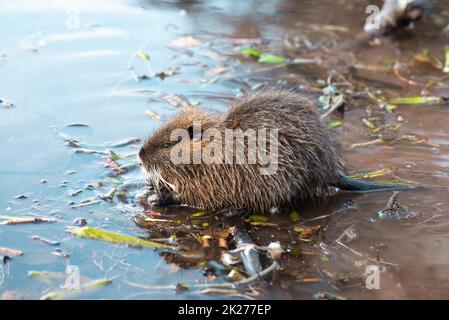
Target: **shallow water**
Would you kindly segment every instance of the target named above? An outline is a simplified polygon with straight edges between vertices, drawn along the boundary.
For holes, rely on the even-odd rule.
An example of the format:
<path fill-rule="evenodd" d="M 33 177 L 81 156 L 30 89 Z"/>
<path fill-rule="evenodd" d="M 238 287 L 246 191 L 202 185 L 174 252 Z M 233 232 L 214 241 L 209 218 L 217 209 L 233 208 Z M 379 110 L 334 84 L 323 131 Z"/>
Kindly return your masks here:
<path fill-rule="evenodd" d="M 85 218 L 90 226 L 134 236 L 157 238 L 170 236 L 157 228 L 141 229 L 132 218 L 145 209 L 133 199 L 139 188 L 120 189 L 122 185 L 142 178 L 138 169 L 114 177 L 100 155 L 74 153 L 75 148 L 66 145 L 61 132 L 97 150 L 111 149 L 98 147 L 105 142 L 135 137 L 143 139 L 177 110 L 161 93 L 185 96 L 190 102 L 223 112 L 231 99 L 261 83 L 297 85 L 309 94 L 320 95 L 320 84 L 335 70 L 334 84 L 348 97 L 342 126 L 332 130 L 346 148 L 345 158 L 353 173 L 388 168 L 393 173 L 382 178 L 399 178 L 419 183 L 421 189 L 399 192 L 399 201 L 421 214 L 420 218 L 397 221 L 380 220 L 376 213 L 387 205 L 391 192 L 382 192 L 359 195 L 340 193 L 321 206 L 301 211 L 299 223 L 316 216 L 333 214 L 323 219 L 313 220 L 306 225 L 320 227 L 310 242 L 301 241 L 297 232 L 285 231 L 292 223 L 288 215 L 270 216 L 269 221 L 280 224 L 283 228 L 250 227 L 250 235 L 260 246 L 276 240 L 292 250 L 281 259 L 282 271 L 268 277 L 255 298 L 312 299 L 317 292 L 327 292 L 345 298 L 387 299 L 392 298 L 449 298 L 449 202 L 448 105 L 399 105 L 394 113 L 381 112 L 374 101 L 356 94 L 368 89 L 386 98 L 418 95 L 430 79 L 438 82 L 429 88 L 430 95 L 448 96 L 448 81 L 441 72 L 430 65 L 412 61 L 414 56 L 425 49 L 444 62 L 444 46 L 449 40 L 439 33 L 448 22 L 449 3 L 442 0 L 440 13 L 429 16 L 413 30 L 385 39 L 381 45 L 358 47 L 351 42 L 363 26 L 365 1 L 239 1 L 73 1 L 0 1 L 0 17 L 4 25 L 0 30 L 0 99 L 10 99 L 15 105 L 10 108 L 0 107 L 0 215 L 53 217 L 59 220 L 55 223 L 0 225 L 0 247 L 21 250 L 25 254 L 2 265 L 4 278 L 0 285 L 0 297 L 37 299 L 65 283 L 65 277 L 50 280 L 26 277 L 31 270 L 65 273 L 67 265 L 78 266 L 82 283 L 101 278 L 112 278 L 112 284 L 76 297 L 117 299 L 134 298 L 226 298 L 224 294 L 206 294 L 191 290 L 180 292 L 167 288 L 156 290 L 150 286 L 220 282 L 228 271 L 212 259 L 183 263 L 151 249 L 127 248 L 97 241 L 77 238 L 66 233 L 66 226 L 73 226 L 76 218 Z M 414 135 L 431 143 L 386 144 L 349 148 L 352 144 L 375 139 L 361 120 L 371 115 L 393 126 L 400 122 L 399 135 Z M 320 59 L 320 63 L 298 63 L 285 66 L 257 64 L 254 59 L 242 57 L 238 49 L 254 42 L 266 51 L 294 58 Z M 105 194 L 114 186 L 126 193 L 125 199 L 118 197 L 81 208 L 70 208 L 84 199 Z M 381 267 L 379 291 L 365 289 L 365 269 L 370 263 Z M 419 84 L 410 84 L 393 73 L 350 67 L 356 65 L 384 67 L 392 61 L 401 63 L 401 75 Z M 126 158 L 119 163 L 132 163 L 137 144 L 112 149 Z M 358 236 L 343 247 L 334 241 L 352 225 Z M 174 49 L 173 41 L 191 35 L 200 43 L 188 48 L 185 43 Z M 167 217 L 189 223 L 188 213 L 168 209 Z M 174 67 L 177 74 L 136 81 L 135 77 L 164 71 L 168 74 Z M 61 245 L 55 247 L 30 239 L 35 235 L 59 241 Z M 218 270 L 216 279 L 204 275 L 203 269 L 210 264 Z M 140 49 L 151 57 L 148 63 L 133 55 Z M 84 185 L 99 181 L 105 185 L 89 190 Z M 57 248 L 68 254 L 69 259 L 51 253 Z M 193 225 L 192 234 L 208 229 Z M 65 125 L 70 123 L 87 123 L 88 127 Z M 331 120 L 340 120 L 336 113 Z"/>

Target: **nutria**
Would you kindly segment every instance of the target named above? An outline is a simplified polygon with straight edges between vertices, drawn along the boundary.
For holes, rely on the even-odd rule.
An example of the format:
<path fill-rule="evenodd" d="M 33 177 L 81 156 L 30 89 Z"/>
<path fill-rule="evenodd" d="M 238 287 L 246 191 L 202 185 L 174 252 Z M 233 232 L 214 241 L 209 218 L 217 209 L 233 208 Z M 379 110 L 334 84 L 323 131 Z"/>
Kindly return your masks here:
<path fill-rule="evenodd" d="M 408 188 L 401 185 L 382 185 L 357 181 L 345 176 L 346 171 L 341 156 L 341 148 L 321 121 L 315 109 L 313 100 L 288 90 L 263 89 L 244 96 L 231 104 L 228 113 L 216 114 L 194 107 L 185 107 L 173 118 L 167 122 L 146 140 L 138 155 L 140 164 L 156 189 L 167 188 L 176 202 L 207 210 L 216 211 L 229 208 L 246 210 L 258 213 L 268 212 L 274 208 L 292 207 L 302 202 L 316 202 L 338 188 L 355 191 L 367 191 L 389 189 Z M 174 164 L 170 157 L 173 150 L 181 146 L 191 147 L 190 157 L 195 147 L 205 150 L 212 141 L 220 142 L 210 139 L 201 139 L 209 128 L 224 134 L 225 129 L 243 130 L 277 129 L 277 138 L 270 141 L 267 151 L 275 150 L 273 142 L 277 142 L 277 168 L 274 174 L 262 174 L 263 163 L 236 164 L 236 150 L 232 156 L 233 163 L 195 163 Z M 170 136 L 175 129 L 183 129 L 188 135 L 187 140 L 171 141 Z M 193 122 L 201 124 L 201 131 L 194 133 Z M 244 140 L 244 149 L 247 156 L 249 142 Z"/>

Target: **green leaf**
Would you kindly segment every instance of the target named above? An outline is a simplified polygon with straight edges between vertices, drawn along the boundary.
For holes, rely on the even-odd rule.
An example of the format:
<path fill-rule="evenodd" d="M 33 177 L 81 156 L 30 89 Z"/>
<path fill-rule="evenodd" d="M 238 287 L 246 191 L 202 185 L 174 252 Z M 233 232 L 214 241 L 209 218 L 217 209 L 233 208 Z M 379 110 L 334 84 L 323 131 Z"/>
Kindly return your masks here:
<path fill-rule="evenodd" d="M 78 237 L 86 238 L 96 240 L 117 244 L 138 246 L 152 248 L 162 248 L 171 249 L 174 247 L 163 244 L 134 237 L 124 235 L 94 228 L 90 227 L 84 227 L 80 228 L 76 227 L 70 227 L 66 230 L 70 233 Z"/>
<path fill-rule="evenodd" d="M 75 288 L 70 290 L 63 290 L 50 292 L 46 294 L 39 299 L 43 300 L 57 300 L 72 299 L 81 295 L 92 292 L 92 291 L 103 287 L 108 285 L 112 283 L 112 281 L 108 279 L 98 279 L 100 280 L 95 280 L 84 285 L 79 288 Z"/>
<path fill-rule="evenodd" d="M 258 49 L 254 47 L 246 47 L 241 49 L 240 48 L 240 52 L 247 56 L 258 58 L 258 62 L 260 63 L 269 64 L 280 64 L 285 62 L 285 58 L 281 56 L 263 52 Z"/>
<path fill-rule="evenodd" d="M 259 226 L 274 227 L 278 227 L 278 224 L 267 222 L 257 221 L 253 221 L 255 222 L 250 222 L 251 225 L 255 226 Z"/>
<path fill-rule="evenodd" d="M 329 123 L 328 127 L 331 128 L 335 128 L 339 127 L 343 125 L 343 122 L 341 121 L 334 121 L 330 123 Z"/>
<path fill-rule="evenodd" d="M 112 150 L 109 150 L 110 155 L 113 160 L 120 160 L 122 157 L 116 152 Z"/>
<path fill-rule="evenodd" d="M 363 118 L 362 121 L 367 127 L 371 129 L 375 129 L 376 127 L 377 126 L 373 123 L 374 122 L 366 118 Z"/>
<path fill-rule="evenodd" d="M 357 173 L 349 176 L 350 178 L 355 179 L 359 179 L 372 178 L 382 176 L 387 174 L 391 171 L 389 169 L 385 168 L 377 170 L 368 172 Z"/>
<path fill-rule="evenodd" d="M 394 104 L 416 104 L 435 103 L 439 103 L 443 100 L 439 97 L 433 96 L 413 96 L 411 97 L 401 97 L 389 100 L 389 103 Z"/>
<path fill-rule="evenodd" d="M 207 214 L 207 211 L 203 211 L 205 212 L 200 212 L 192 214 L 191 217 L 202 217 Z"/>
<path fill-rule="evenodd" d="M 368 91 L 367 93 L 368 97 L 369 97 L 377 102 L 381 104 L 383 103 L 383 99 L 377 97 L 372 93 Z"/>
<path fill-rule="evenodd" d="M 240 52 L 248 56 L 250 56 L 258 58 L 262 55 L 262 53 L 259 49 L 252 47 L 247 47 L 240 49 Z"/>
<path fill-rule="evenodd" d="M 447 46 L 449 45 L 445 46 L 445 60 L 444 67 L 442 71 L 446 73 L 449 73 L 449 46 Z"/>
<path fill-rule="evenodd" d="M 285 62 L 285 61 L 284 57 L 277 55 L 265 53 L 262 53 L 259 58 L 258 61 L 258 62 L 268 64 L 281 64 Z"/>
<path fill-rule="evenodd" d="M 292 211 L 290 215 L 291 220 L 294 222 L 298 221 L 300 218 L 300 216 L 298 212 L 296 211 Z"/>
<path fill-rule="evenodd" d="M 384 108 L 387 112 L 392 113 L 397 109 L 397 106 L 392 104 L 386 104 L 384 107 Z"/>
<path fill-rule="evenodd" d="M 135 54 L 142 60 L 147 62 L 151 59 L 150 58 L 146 53 L 142 51 L 139 51 Z"/>
<path fill-rule="evenodd" d="M 65 274 L 61 272 L 45 271 L 36 271 L 32 270 L 28 272 L 27 277 L 30 278 L 47 278 L 62 279 L 66 278 L 66 275 Z"/>
<path fill-rule="evenodd" d="M 264 222 L 268 220 L 268 217 L 261 215 L 252 215 L 250 216 L 246 219 L 244 220 L 247 222 Z"/>

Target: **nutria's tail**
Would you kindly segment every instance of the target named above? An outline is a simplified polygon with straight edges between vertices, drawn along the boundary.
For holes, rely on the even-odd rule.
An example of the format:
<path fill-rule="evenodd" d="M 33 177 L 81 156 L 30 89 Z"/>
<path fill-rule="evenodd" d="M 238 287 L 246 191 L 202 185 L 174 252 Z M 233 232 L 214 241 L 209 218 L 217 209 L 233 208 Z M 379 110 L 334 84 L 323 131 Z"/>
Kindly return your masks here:
<path fill-rule="evenodd" d="M 334 186 L 339 188 L 343 190 L 354 192 L 369 192 L 391 190 L 395 190 L 412 189 L 417 187 L 416 185 L 409 183 L 376 183 L 363 181 L 345 176 L 342 175 L 334 185 Z"/>

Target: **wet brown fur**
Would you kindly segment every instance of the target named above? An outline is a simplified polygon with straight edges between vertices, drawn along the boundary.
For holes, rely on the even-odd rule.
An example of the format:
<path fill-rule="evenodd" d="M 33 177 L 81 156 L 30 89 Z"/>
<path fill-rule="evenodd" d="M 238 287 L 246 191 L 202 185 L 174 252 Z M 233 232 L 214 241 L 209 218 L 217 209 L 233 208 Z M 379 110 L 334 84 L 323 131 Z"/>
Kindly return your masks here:
<path fill-rule="evenodd" d="M 215 114 L 196 108 L 184 108 L 173 118 L 167 122 L 149 137 L 138 154 L 144 169 L 157 183 L 173 189 L 171 192 L 174 199 L 182 203 L 207 210 L 217 211 L 225 208 L 244 209 L 258 213 L 264 213 L 275 207 L 279 208 L 292 206 L 302 201 L 307 202 L 320 200 L 329 193 L 331 185 L 337 181 L 338 176 L 344 173 L 344 166 L 340 158 L 339 145 L 332 138 L 316 112 L 313 101 L 299 94 L 286 90 L 264 89 L 244 96 L 231 104 L 228 112 L 224 114 Z M 170 160 L 170 147 L 164 145 L 169 142 L 172 130 L 179 128 L 187 129 L 194 121 L 201 121 L 202 130 L 213 127 L 224 133 L 224 128 L 233 129 L 278 129 L 279 152 L 278 159 L 279 163 L 277 172 L 272 175 L 261 175 L 259 171 L 260 164 L 173 164 Z M 203 149 L 208 142 L 188 140 L 190 144 L 200 143 Z M 155 175 L 164 179 L 154 179 Z"/>

